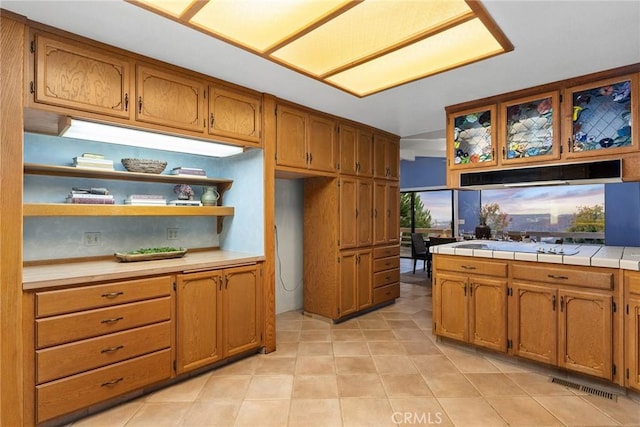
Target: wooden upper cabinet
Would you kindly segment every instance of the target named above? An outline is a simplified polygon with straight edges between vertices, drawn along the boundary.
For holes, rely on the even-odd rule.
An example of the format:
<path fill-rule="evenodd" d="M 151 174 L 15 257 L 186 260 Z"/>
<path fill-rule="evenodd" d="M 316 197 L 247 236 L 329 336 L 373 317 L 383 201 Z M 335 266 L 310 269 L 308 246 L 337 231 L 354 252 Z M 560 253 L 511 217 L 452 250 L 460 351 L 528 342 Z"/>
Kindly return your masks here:
<path fill-rule="evenodd" d="M 135 102 L 136 120 L 168 127 L 204 133 L 205 123 L 204 103 L 205 87 L 204 81 L 175 73 L 171 73 L 144 65 L 136 65 L 136 97 Z"/>
<path fill-rule="evenodd" d="M 639 136 L 638 123 L 632 123 L 634 118 L 639 117 L 638 95 L 640 92 L 638 80 L 638 74 L 632 74 L 567 88 L 564 92 L 563 118 L 564 130 L 563 138 L 566 143 L 566 157 L 570 158 L 625 153 L 638 150 L 639 144 L 638 140 Z"/>
<path fill-rule="evenodd" d="M 374 134 L 373 139 L 373 174 L 374 178 L 380 178 L 397 180 L 399 177 L 399 141 L 378 134 Z"/>
<path fill-rule="evenodd" d="M 210 135 L 226 137 L 249 142 L 260 146 L 261 138 L 261 124 L 262 120 L 261 109 L 261 95 L 235 89 L 209 85 L 209 106 L 208 131 Z"/>
<path fill-rule="evenodd" d="M 277 164 L 279 165 L 300 168 L 306 168 L 308 155 L 306 147 L 306 141 L 308 129 L 308 114 L 303 111 L 283 105 L 278 105 L 277 110 L 276 142 Z"/>
<path fill-rule="evenodd" d="M 343 249 L 356 247 L 358 243 L 357 222 L 358 198 L 358 183 L 357 179 L 351 177 L 341 176 L 339 183 L 339 210 L 340 214 L 339 235 L 339 240 L 340 248 Z"/>
<path fill-rule="evenodd" d="M 496 113 L 497 109 L 495 104 L 447 114 L 447 155 L 450 168 L 470 168 L 497 165 L 496 148 L 497 144 L 496 137 Z"/>
<path fill-rule="evenodd" d="M 40 34 L 35 34 L 34 45 L 35 50 L 34 79 L 31 89 L 35 102 L 123 118 L 129 118 L 130 92 L 130 63 L 128 59 L 98 48 L 70 41 L 66 42 Z"/>
<path fill-rule="evenodd" d="M 309 114 L 308 149 L 309 157 L 308 168 L 316 170 L 330 172 L 336 172 L 336 121 L 331 118 L 313 114 Z"/>
<path fill-rule="evenodd" d="M 373 181 L 370 179 L 358 179 L 357 184 L 357 207 L 356 214 L 357 242 L 358 246 L 367 246 L 373 244 Z"/>
<path fill-rule="evenodd" d="M 557 91 L 534 95 L 505 102 L 500 104 L 500 112 L 498 126 L 499 132 L 501 163 L 505 164 L 556 159 L 560 158 L 560 97 Z"/>
<path fill-rule="evenodd" d="M 358 129 L 357 134 L 357 171 L 359 176 L 369 177 L 373 177 L 373 136 L 372 132 Z"/>
<path fill-rule="evenodd" d="M 341 124 L 339 128 L 339 134 L 340 172 L 343 174 L 371 177 L 373 173 L 373 133 L 356 128 L 352 126 Z"/>

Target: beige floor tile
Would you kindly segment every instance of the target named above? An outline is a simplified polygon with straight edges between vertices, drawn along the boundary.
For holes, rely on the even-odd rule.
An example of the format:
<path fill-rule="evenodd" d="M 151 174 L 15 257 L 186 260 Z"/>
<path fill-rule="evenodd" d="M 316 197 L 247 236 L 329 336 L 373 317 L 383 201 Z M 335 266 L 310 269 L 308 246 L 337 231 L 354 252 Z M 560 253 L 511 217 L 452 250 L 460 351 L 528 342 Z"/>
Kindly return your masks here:
<path fill-rule="evenodd" d="M 334 356 L 345 356 L 366 355 L 370 355 L 369 348 L 366 342 L 362 341 L 348 342 L 350 341 L 340 341 L 336 342 L 333 342 L 333 350 Z"/>
<path fill-rule="evenodd" d="M 558 419 L 566 425 L 571 426 L 604 426 L 619 425 L 619 424 L 579 396 L 536 396 L 535 399 Z"/>
<path fill-rule="evenodd" d="M 286 331 L 276 331 L 276 341 L 277 345 L 284 343 L 298 343 L 300 340 L 300 330 L 294 331 L 284 330 Z"/>
<path fill-rule="evenodd" d="M 211 376 L 211 373 L 208 373 L 177 383 L 173 386 L 161 389 L 153 393 L 146 397 L 145 401 L 150 402 L 193 402 L 199 394 Z"/>
<path fill-rule="evenodd" d="M 389 329 L 389 325 L 383 317 L 378 319 L 359 319 L 358 321 L 360 328 L 364 330 L 366 329 L 385 330 Z"/>
<path fill-rule="evenodd" d="M 406 349 L 400 342 L 396 341 L 373 341 L 369 343 L 369 348 L 372 355 L 406 355 Z"/>
<path fill-rule="evenodd" d="M 396 425 L 392 418 L 393 416 L 393 411 L 389 402 L 386 398 L 382 399 L 369 399 L 347 398 L 340 399 L 342 413 L 343 427 L 377 427 L 394 426 Z"/>
<path fill-rule="evenodd" d="M 392 329 L 419 329 L 418 327 L 413 320 L 392 319 L 388 319 L 387 322 Z"/>
<path fill-rule="evenodd" d="M 566 395 L 571 396 L 575 395 L 570 388 L 551 382 L 548 376 L 530 372 L 528 373 L 506 373 L 505 375 L 511 379 L 527 393 L 533 396 L 561 396 Z"/>
<path fill-rule="evenodd" d="M 259 362 L 255 369 L 255 375 L 293 375 L 295 370 L 296 358 L 294 357 L 260 357 Z"/>
<path fill-rule="evenodd" d="M 433 394 L 420 374 L 409 374 L 399 375 L 387 374 L 380 376 L 388 397 L 432 397 Z"/>
<path fill-rule="evenodd" d="M 302 327 L 302 319 L 294 320 L 281 320 L 277 319 L 276 322 L 276 330 L 277 332 L 284 331 L 299 331 Z"/>
<path fill-rule="evenodd" d="M 507 422 L 511 426 L 534 426 L 538 427 L 559 426 L 564 425 L 535 400 L 531 397 L 526 396 L 509 397 L 501 396 L 499 397 L 490 397 L 486 399 L 491 405 Z"/>
<path fill-rule="evenodd" d="M 304 318 L 304 316 L 301 311 L 297 310 L 293 310 L 291 311 L 284 312 L 276 314 L 276 320 L 299 320 Z"/>
<path fill-rule="evenodd" d="M 365 329 L 361 331 L 366 341 L 396 341 L 396 338 L 391 329 L 381 330 L 369 330 Z"/>
<path fill-rule="evenodd" d="M 244 400 L 271 399 L 290 399 L 291 397 L 293 384 L 293 375 L 274 375 L 272 376 L 253 376 L 246 394 Z"/>
<path fill-rule="evenodd" d="M 410 320 L 410 316 L 408 314 L 404 313 L 396 312 L 382 311 L 381 313 L 382 317 L 386 319 L 401 320 Z"/>
<path fill-rule="evenodd" d="M 395 355 L 393 356 L 380 355 L 378 356 L 373 356 L 373 359 L 379 374 L 411 374 L 418 373 L 418 371 L 408 356 Z"/>
<path fill-rule="evenodd" d="M 184 417 L 192 405 L 192 402 L 150 402 L 144 404 L 126 424 L 127 427 L 153 427 L 180 426 Z"/>
<path fill-rule="evenodd" d="M 425 338 L 423 341 L 401 341 L 401 343 L 405 349 L 406 353 L 409 355 L 442 355 L 439 349 L 429 340 Z"/>
<path fill-rule="evenodd" d="M 472 397 L 479 396 L 477 389 L 468 381 L 464 375 L 460 374 L 450 374 L 434 377 L 424 377 L 428 386 L 435 396 L 439 398 L 444 397 L 448 398 L 463 397 Z"/>
<path fill-rule="evenodd" d="M 258 358 L 254 357 L 248 357 L 220 367 L 216 369 L 211 372 L 212 376 L 227 375 L 251 375 L 255 372 L 255 368 L 258 363 Z"/>
<path fill-rule="evenodd" d="M 326 329 L 327 330 L 300 330 L 300 342 L 308 342 L 312 341 L 317 342 L 327 342 L 331 341 L 331 337 L 330 330 Z"/>
<path fill-rule="evenodd" d="M 448 354 L 447 356 L 456 367 L 463 373 L 500 373 L 498 368 L 480 355 L 478 354 Z"/>
<path fill-rule="evenodd" d="M 425 334 L 422 330 L 418 329 L 393 329 L 393 333 L 399 341 L 415 341 L 422 342 L 426 339 Z"/>
<path fill-rule="evenodd" d="M 273 358 L 276 357 L 296 357 L 298 354 L 298 348 L 299 344 L 296 339 L 296 342 L 277 342 L 276 350 L 264 356 Z"/>
<path fill-rule="evenodd" d="M 377 372 L 373 359 L 369 356 L 340 356 L 334 358 L 335 366 L 337 374 L 376 374 Z"/>
<path fill-rule="evenodd" d="M 332 329 L 331 332 L 331 337 L 333 341 L 364 341 L 364 336 L 360 329 Z"/>
<path fill-rule="evenodd" d="M 393 419 L 398 425 L 405 426 L 423 425 L 436 426 L 451 426 L 453 425 L 436 398 L 430 397 L 390 397 L 389 400 L 394 412 Z"/>
<path fill-rule="evenodd" d="M 295 373 L 297 375 L 312 375 L 335 374 L 335 367 L 334 358 L 331 356 L 298 356 Z"/>
<path fill-rule="evenodd" d="M 487 358 L 487 360 L 499 369 L 502 373 L 527 373 L 536 370 L 536 366 L 532 364 L 527 364 L 526 362 L 520 363 L 516 360 L 502 360 L 494 358 Z"/>
<path fill-rule="evenodd" d="M 332 342 L 300 342 L 298 348 L 298 354 L 302 356 L 328 356 L 333 355 Z"/>
<path fill-rule="evenodd" d="M 211 376 L 202 389 L 198 397 L 198 400 L 224 399 L 243 399 L 253 376 L 247 375 L 230 375 L 228 376 Z"/>
<path fill-rule="evenodd" d="M 342 426 L 342 421 L 340 403 L 339 399 L 292 399 L 291 404 L 288 427 L 315 427 Z"/>
<path fill-rule="evenodd" d="M 519 396 L 526 395 L 523 389 L 518 386 L 509 378 L 505 374 L 499 373 L 493 374 L 465 374 L 466 378 L 479 390 L 482 395 L 486 397 L 491 396 Z"/>
<path fill-rule="evenodd" d="M 240 407 L 243 400 L 220 400 L 198 401 L 193 404 L 185 416 L 182 426 L 187 427 L 201 427 L 218 426 L 222 427 L 229 426 L 233 426 Z"/>
<path fill-rule="evenodd" d="M 441 355 L 425 355 L 409 356 L 421 374 L 426 378 L 432 378 L 440 376 L 455 374 L 459 374 L 460 372 L 456 366 L 445 356 L 440 354 Z"/>
<path fill-rule="evenodd" d="M 336 375 L 296 375 L 294 378 L 292 398 L 299 399 L 323 399 L 338 398 L 337 378 Z"/>
<path fill-rule="evenodd" d="M 355 319 L 350 319 L 339 323 L 331 324 L 331 329 L 341 330 L 344 329 L 360 329 L 359 322 L 358 324 L 358 319 L 354 318 Z"/>
<path fill-rule="evenodd" d="M 289 417 L 290 399 L 280 399 L 278 400 L 244 400 L 240 408 L 236 420 L 235 427 L 279 427 L 286 426 Z"/>
<path fill-rule="evenodd" d="M 144 404 L 143 399 L 137 399 L 133 401 L 125 403 L 72 423 L 72 427 L 120 427 L 125 426 L 128 421 L 133 417 L 135 413 L 141 409 Z"/>
<path fill-rule="evenodd" d="M 632 426 L 640 426 L 640 403 L 624 396 L 618 396 L 618 400 L 612 400 L 597 396 L 586 396 L 581 397 L 605 413 L 618 422 L 623 425 Z"/>
<path fill-rule="evenodd" d="M 311 318 L 306 318 L 302 323 L 302 330 L 326 330 L 330 329 L 331 324 L 327 321 L 320 320 Z"/>
<path fill-rule="evenodd" d="M 459 398 L 438 398 L 439 402 L 442 406 L 448 416 L 456 426 L 472 426 L 476 427 L 487 426 L 503 426 L 507 425 L 497 412 L 493 409 L 485 399 L 480 397 L 461 397 Z"/>
<path fill-rule="evenodd" d="M 359 375 L 338 375 L 337 378 L 339 397 L 366 397 L 370 398 L 379 397 L 385 397 L 386 395 L 379 376 L 374 374 L 363 374 Z"/>

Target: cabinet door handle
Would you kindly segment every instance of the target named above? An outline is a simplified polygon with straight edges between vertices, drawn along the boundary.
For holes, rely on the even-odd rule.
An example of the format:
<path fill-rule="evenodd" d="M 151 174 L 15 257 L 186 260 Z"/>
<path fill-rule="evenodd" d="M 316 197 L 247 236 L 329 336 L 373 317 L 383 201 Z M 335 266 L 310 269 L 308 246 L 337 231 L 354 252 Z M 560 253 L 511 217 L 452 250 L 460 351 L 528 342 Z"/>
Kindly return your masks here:
<path fill-rule="evenodd" d="M 502 158 L 505 159 L 506 159 L 506 150 L 504 146 L 502 149 Z"/>
<path fill-rule="evenodd" d="M 467 270 L 475 270 L 476 268 L 475 266 L 465 265 L 461 265 L 461 268 Z"/>
<path fill-rule="evenodd" d="M 124 101 L 125 107 L 125 112 L 128 111 L 129 98 L 127 93 L 125 93 Z"/>
<path fill-rule="evenodd" d="M 572 139 L 573 138 L 569 137 L 567 143 L 567 150 L 570 154 L 571 151 L 572 145 Z"/>
<path fill-rule="evenodd" d="M 101 353 L 111 353 L 119 350 L 124 348 L 124 345 L 118 345 L 118 346 L 106 348 L 102 350 L 101 349 Z"/>
<path fill-rule="evenodd" d="M 560 298 L 560 311 L 563 312 L 564 310 L 564 298 L 562 295 Z"/>
<path fill-rule="evenodd" d="M 373 213 L 374 218 L 377 218 L 378 213 L 376 208 L 375 210 L 374 208 Z"/>
<path fill-rule="evenodd" d="M 312 153 L 309 153 L 309 164 L 313 163 L 312 162 L 313 156 L 312 158 Z"/>
<path fill-rule="evenodd" d="M 552 311 L 555 311 L 556 309 L 556 297 L 554 294 L 552 297 Z"/>
<path fill-rule="evenodd" d="M 142 109 L 143 101 L 141 96 L 140 96 L 138 101 L 139 113 L 140 114 L 142 114 Z"/>
<path fill-rule="evenodd" d="M 124 292 L 120 291 L 115 291 L 117 292 L 113 292 L 102 294 L 101 296 L 104 298 L 112 299 L 124 294 Z"/>
<path fill-rule="evenodd" d="M 124 319 L 122 316 L 120 316 L 118 317 L 109 319 L 105 319 L 100 322 L 104 324 L 109 324 L 117 322 Z"/>
<path fill-rule="evenodd" d="M 308 165 L 309 161 L 309 154 L 307 151 L 306 156 L 306 162 Z"/>
<path fill-rule="evenodd" d="M 470 296 L 473 296 L 473 288 L 474 284 L 472 283 L 470 283 L 469 286 L 469 292 Z"/>
<path fill-rule="evenodd" d="M 213 128 L 214 126 L 214 122 L 215 120 L 214 115 L 212 112 L 210 115 L 210 127 Z"/>
<path fill-rule="evenodd" d="M 548 277 L 554 279 L 559 279 L 566 280 L 569 278 L 566 276 L 562 276 L 550 274 L 548 274 Z"/>
<path fill-rule="evenodd" d="M 124 380 L 124 378 L 123 377 L 119 377 L 121 378 L 114 379 L 101 384 L 102 387 L 110 386 L 115 385 Z"/>
<path fill-rule="evenodd" d="M 465 283 L 464 288 L 464 295 L 466 298 L 467 294 L 467 286 Z"/>

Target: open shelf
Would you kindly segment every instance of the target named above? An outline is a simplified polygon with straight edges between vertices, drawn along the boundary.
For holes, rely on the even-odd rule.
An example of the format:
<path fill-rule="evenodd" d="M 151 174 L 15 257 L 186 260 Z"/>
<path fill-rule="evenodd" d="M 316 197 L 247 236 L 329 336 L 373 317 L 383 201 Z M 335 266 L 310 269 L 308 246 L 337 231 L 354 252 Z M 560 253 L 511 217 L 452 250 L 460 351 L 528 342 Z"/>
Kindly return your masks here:
<path fill-rule="evenodd" d="M 127 205 L 78 204 L 64 203 L 26 203 L 23 207 L 23 213 L 25 217 L 51 216 L 230 216 L 234 215 L 234 208 L 229 206 L 149 206 Z"/>

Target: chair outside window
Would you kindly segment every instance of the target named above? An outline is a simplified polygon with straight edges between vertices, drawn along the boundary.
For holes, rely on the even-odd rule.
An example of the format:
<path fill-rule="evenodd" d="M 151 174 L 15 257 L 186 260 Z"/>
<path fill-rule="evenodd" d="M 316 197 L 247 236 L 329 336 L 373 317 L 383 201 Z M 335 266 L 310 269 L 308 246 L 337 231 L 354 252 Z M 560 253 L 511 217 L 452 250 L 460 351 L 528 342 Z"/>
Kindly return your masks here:
<path fill-rule="evenodd" d="M 423 260 L 423 272 L 426 268 L 426 265 L 428 261 L 429 255 L 428 249 L 425 243 L 423 233 L 411 233 L 411 242 L 413 265 L 413 274 L 415 274 L 417 260 Z"/>

